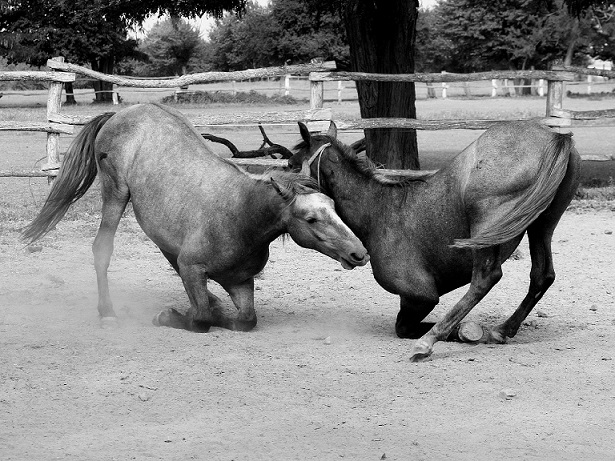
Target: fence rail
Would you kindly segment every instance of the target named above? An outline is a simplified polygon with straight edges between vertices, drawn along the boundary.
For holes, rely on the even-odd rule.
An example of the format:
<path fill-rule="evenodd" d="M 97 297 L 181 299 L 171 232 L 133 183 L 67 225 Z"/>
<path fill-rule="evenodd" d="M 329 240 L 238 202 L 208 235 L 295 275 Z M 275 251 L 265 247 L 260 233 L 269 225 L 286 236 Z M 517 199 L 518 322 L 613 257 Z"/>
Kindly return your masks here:
<path fill-rule="evenodd" d="M 112 83 L 116 86 L 154 89 L 179 88 L 197 84 L 218 82 L 239 81 L 258 78 L 281 77 L 288 79 L 288 75 L 307 75 L 310 83 L 310 110 L 209 116 L 199 115 L 188 118 L 198 127 L 270 124 L 294 124 L 298 121 L 306 121 L 312 130 L 325 130 L 332 117 L 332 110 L 324 107 L 324 83 L 331 81 L 381 81 L 437 83 L 466 82 L 492 80 L 543 80 L 547 82 L 547 93 L 545 115 L 540 122 L 554 127 L 593 126 L 615 126 L 615 109 L 595 111 L 573 111 L 562 108 L 564 82 L 576 82 L 576 75 L 598 76 L 615 79 L 615 71 L 566 67 L 545 71 L 498 71 L 462 74 L 451 73 L 381 74 L 333 71 L 335 64 L 328 62 L 257 69 L 235 72 L 212 72 L 192 74 L 174 78 L 158 79 L 135 78 L 104 74 L 76 65 L 63 62 L 62 57 L 47 61 L 51 71 L 37 72 L 0 72 L 0 81 L 49 81 L 47 104 L 47 122 L 16 122 L 0 121 L 0 131 L 38 131 L 47 133 L 47 161 L 39 171 L 0 171 L 0 177 L 52 177 L 56 175 L 60 165 L 60 156 L 58 150 L 60 134 L 73 134 L 74 127 L 86 124 L 92 117 L 61 114 L 61 97 L 64 83 L 75 81 L 77 75 Z M 368 119 L 334 120 L 340 130 L 351 130 L 377 128 L 408 128 L 420 130 L 443 130 L 462 129 L 483 130 L 503 120 L 423 120 L 396 118 L 372 118 Z M 254 159 L 237 162 L 246 165 L 281 166 L 284 162 L 274 160 Z"/>

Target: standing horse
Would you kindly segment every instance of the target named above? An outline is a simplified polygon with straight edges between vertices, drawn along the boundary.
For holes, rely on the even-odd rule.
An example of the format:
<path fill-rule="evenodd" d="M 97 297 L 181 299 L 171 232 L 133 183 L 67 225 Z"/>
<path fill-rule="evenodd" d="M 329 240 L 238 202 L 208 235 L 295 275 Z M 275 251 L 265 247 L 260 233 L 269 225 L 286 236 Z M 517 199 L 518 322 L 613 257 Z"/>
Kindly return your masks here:
<path fill-rule="evenodd" d="M 419 361 L 431 356 L 436 341 L 447 339 L 462 320 L 502 277 L 501 265 L 513 252 L 527 231 L 532 263 L 528 293 L 511 317 L 497 326 L 484 329 L 484 341 L 500 343 L 515 335 L 521 323 L 554 281 L 551 242 L 554 229 L 578 188 L 580 160 L 570 135 L 558 134 L 536 122 L 499 123 L 490 128 L 442 169 L 434 173 L 411 173 L 405 178 L 387 176 L 375 168 L 369 160 L 359 159 L 351 150 L 336 139 L 336 129 L 332 123 L 327 135 L 310 135 L 305 125 L 299 124 L 303 141 L 296 147 L 297 153 L 288 161 L 291 168 L 309 168 L 324 190 L 334 199 L 338 213 L 365 245 L 370 254 L 373 273 L 376 280 L 387 291 L 400 295 L 400 309 L 395 326 L 398 337 L 417 338 L 410 360 Z M 420 323 L 439 303 L 439 296 L 469 283 L 468 292 L 432 327 Z"/>
<path fill-rule="evenodd" d="M 23 231 L 23 237 L 32 242 L 49 232 L 62 218 L 72 203 L 84 195 L 99 173 L 102 195 L 102 220 L 93 245 L 94 260 L 99 292 L 98 310 L 101 317 L 115 319 L 108 285 L 107 272 L 113 248 L 113 239 L 122 215 L 130 199 L 138 223 L 180 275 L 191 304 L 186 315 L 172 309 L 159 313 L 154 320 L 154 324 L 203 332 L 214 326 L 246 331 L 253 328 L 257 321 L 254 306 L 254 277 L 266 264 L 269 254 L 269 243 L 286 232 L 301 246 L 314 249 L 339 261 L 347 269 L 366 264 L 369 258 L 363 245 L 335 213 L 333 201 L 318 191 L 314 181 L 307 176 L 281 172 L 253 175 L 212 153 L 194 127 L 178 112 L 163 106 L 149 104 L 132 106 L 119 112 L 100 115 L 86 124 L 69 148 L 58 176 L 40 213 Z M 235 317 L 225 316 L 221 310 L 220 300 L 206 289 L 208 279 L 216 280 L 229 294 L 239 314 Z"/>

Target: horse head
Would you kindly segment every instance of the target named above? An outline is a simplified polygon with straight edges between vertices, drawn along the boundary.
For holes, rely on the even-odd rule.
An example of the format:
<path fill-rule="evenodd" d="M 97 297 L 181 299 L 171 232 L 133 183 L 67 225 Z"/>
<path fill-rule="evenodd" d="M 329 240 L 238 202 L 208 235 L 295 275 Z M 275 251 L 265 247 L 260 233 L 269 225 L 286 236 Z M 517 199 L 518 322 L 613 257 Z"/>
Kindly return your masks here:
<path fill-rule="evenodd" d="M 286 229 L 293 240 L 300 246 L 318 251 L 340 262 L 345 269 L 352 269 L 357 266 L 364 266 L 369 260 L 369 255 L 361 242 L 336 213 L 333 200 L 324 194 L 304 187 L 294 188 L 294 192 L 287 186 L 278 182 L 272 177 L 271 182 L 281 196 L 288 205 L 284 209 Z M 293 176 L 299 177 L 304 176 L 293 174 Z"/>

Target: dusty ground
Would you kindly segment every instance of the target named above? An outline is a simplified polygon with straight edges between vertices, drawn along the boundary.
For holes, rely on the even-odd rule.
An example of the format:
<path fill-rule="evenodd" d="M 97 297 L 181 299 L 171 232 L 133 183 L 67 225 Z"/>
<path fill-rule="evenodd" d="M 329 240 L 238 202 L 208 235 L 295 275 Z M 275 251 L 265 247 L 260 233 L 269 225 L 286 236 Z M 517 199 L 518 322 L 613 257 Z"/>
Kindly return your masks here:
<path fill-rule="evenodd" d="M 596 210 L 587 207 L 566 213 L 553 241 L 558 280 L 514 339 L 504 346 L 439 343 L 431 362 L 414 364 L 407 361 L 412 342 L 398 339 L 393 332 L 398 300 L 374 283 L 369 266 L 348 272 L 322 255 L 298 248 L 292 241 L 273 243 L 271 261 L 257 283 L 258 327 L 247 334 L 215 329 L 203 335 L 152 326 L 153 315 L 170 306 L 187 307 L 188 303 L 180 281 L 131 217 L 122 221 L 110 273 L 111 289 L 119 319 L 118 329 L 101 329 L 96 310 L 97 293 L 90 248 L 97 221 L 65 221 L 42 242 L 42 251 L 26 252 L 14 231 L 0 233 L 0 458 L 6 461 L 61 459 L 98 460 L 233 460 L 338 459 L 371 460 L 505 459 L 612 460 L 615 447 L 615 315 L 613 273 L 615 204 Z M 470 317 L 493 323 L 509 314 L 525 294 L 530 259 L 523 242 L 521 259 L 506 262 L 504 279 Z M 444 297 L 433 318 L 440 316 L 462 294 L 461 290 Z"/>
<path fill-rule="evenodd" d="M 121 223 L 110 273 L 112 295 L 120 319 L 118 329 L 101 329 L 96 312 L 97 292 L 90 248 L 98 223 L 99 208 L 94 200 L 87 220 L 65 220 L 42 242 L 41 251 L 27 252 L 14 229 L 26 224 L 22 217 L 37 210 L 49 188 L 41 180 L 3 179 L 0 190 L 0 460 L 7 460 L 311 460 L 461 460 L 512 459 L 545 460 L 613 460 L 615 448 L 615 318 L 613 270 L 615 250 L 615 204 L 576 203 L 564 216 L 553 242 L 558 279 L 515 338 L 503 346 L 438 343 L 432 361 L 415 365 L 408 360 L 412 341 L 398 339 L 393 332 L 399 301 L 375 284 L 369 266 L 348 272 L 322 255 L 297 248 L 291 241 L 273 243 L 271 261 L 257 284 L 256 298 L 260 324 L 249 334 L 216 329 L 204 335 L 154 327 L 150 320 L 162 309 L 189 305 L 180 281 L 130 216 Z M 489 324 L 508 316 L 526 293 L 530 262 L 524 241 L 521 259 L 506 262 L 503 280 L 470 317 Z M 0 149 L 0 168 L 35 168 L 44 154 L 44 134 L 3 133 Z M 574 134 L 582 154 L 613 154 L 612 128 L 598 134 L 588 130 Z M 463 132 L 423 134 L 443 156 L 458 152 L 478 134 Z M 467 101 L 425 103 L 432 112 L 450 111 L 450 118 L 472 116 Z M 437 320 L 463 294 L 463 289 L 445 296 L 432 317 Z M 271 132 L 273 140 L 290 146 L 299 139 L 295 129 L 287 137 Z M 259 145 L 258 136 L 246 139 L 246 149 Z M 545 111 L 543 101 L 527 116 Z M 518 102 L 505 100 L 506 110 Z M 65 148 L 71 137 L 61 138 Z"/>

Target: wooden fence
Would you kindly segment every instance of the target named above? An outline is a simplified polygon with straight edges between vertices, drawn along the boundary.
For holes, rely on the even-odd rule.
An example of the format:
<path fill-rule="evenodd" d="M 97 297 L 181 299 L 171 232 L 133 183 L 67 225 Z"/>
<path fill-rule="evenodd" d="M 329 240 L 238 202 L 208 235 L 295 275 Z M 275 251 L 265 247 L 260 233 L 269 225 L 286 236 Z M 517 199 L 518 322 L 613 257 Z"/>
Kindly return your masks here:
<path fill-rule="evenodd" d="M 545 117 L 541 119 L 542 123 L 554 127 L 599 126 L 615 126 L 615 109 L 595 111 L 572 111 L 562 108 L 564 82 L 574 82 L 577 74 L 615 78 L 615 71 L 578 68 L 560 68 L 549 71 L 500 71 L 464 74 L 445 73 L 381 74 L 334 72 L 334 63 L 319 63 L 249 70 L 236 72 L 211 72 L 185 75 L 177 78 L 158 80 L 132 78 L 102 74 L 80 66 L 63 62 L 61 58 L 48 61 L 49 72 L 0 72 L 0 81 L 32 80 L 49 82 L 47 105 L 47 121 L 43 123 L 30 122 L 26 123 L 0 121 L 0 131 L 14 130 L 23 131 L 42 131 L 47 133 L 47 161 L 39 171 L 0 171 L 0 177 L 55 177 L 60 166 L 59 137 L 63 134 L 73 134 L 74 127 L 86 124 L 92 117 L 61 114 L 61 102 L 63 83 L 75 81 L 76 74 L 108 82 L 125 87 L 152 88 L 180 88 L 188 85 L 226 81 L 239 81 L 254 78 L 283 77 L 289 74 L 298 75 L 309 75 L 311 89 L 310 110 L 261 113 L 237 114 L 226 116 L 200 116 L 188 117 L 197 128 L 225 125 L 290 124 L 299 121 L 307 122 L 311 130 L 317 131 L 326 129 L 332 117 L 332 110 L 324 107 L 324 81 L 393 81 L 435 83 L 464 82 L 498 79 L 544 79 L 547 83 Z M 484 129 L 503 120 L 425 120 L 394 118 L 372 118 L 370 119 L 335 120 L 339 130 L 353 130 L 375 128 L 408 128 L 422 130 Z M 281 167 L 286 161 L 259 159 L 237 159 L 238 163 L 246 165 L 254 164 Z"/>

